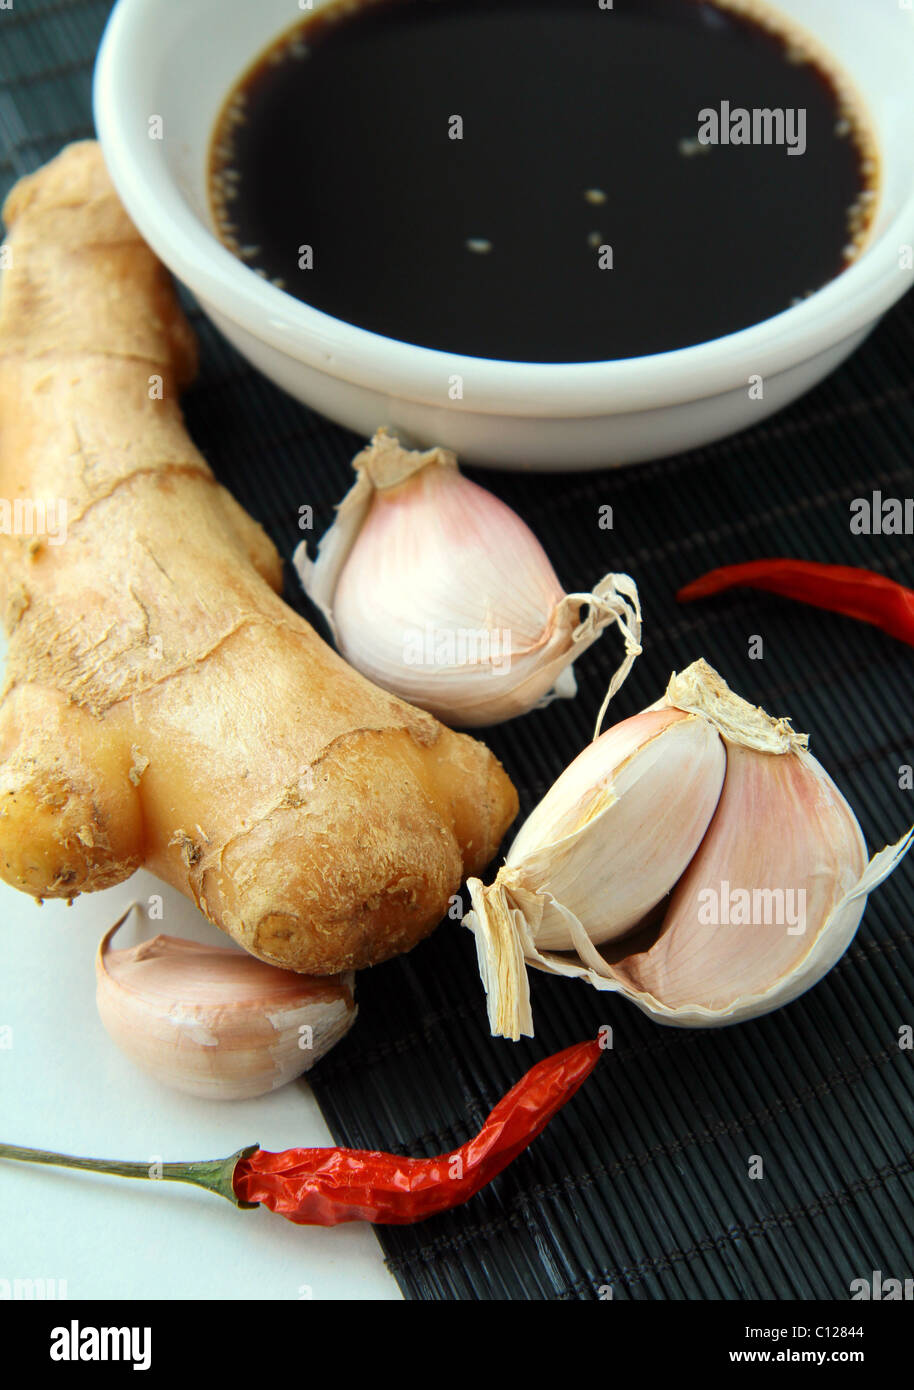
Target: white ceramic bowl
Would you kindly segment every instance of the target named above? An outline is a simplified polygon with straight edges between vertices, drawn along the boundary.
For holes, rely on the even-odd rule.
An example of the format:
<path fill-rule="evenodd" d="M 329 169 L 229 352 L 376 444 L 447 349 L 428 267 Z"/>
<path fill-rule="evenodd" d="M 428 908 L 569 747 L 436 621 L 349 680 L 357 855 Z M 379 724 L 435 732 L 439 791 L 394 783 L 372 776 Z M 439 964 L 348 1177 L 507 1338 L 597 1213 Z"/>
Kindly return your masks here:
<path fill-rule="evenodd" d="M 220 245 L 212 228 L 206 188 L 207 151 L 213 126 L 226 93 L 256 55 L 303 14 L 291 0 L 120 0 L 110 19 L 97 60 L 94 89 L 95 121 L 109 170 L 127 210 L 155 252 L 191 290 L 227 338 L 261 371 L 300 400 L 367 437 L 383 422 L 420 444 L 446 443 L 468 461 L 514 468 L 565 469 L 600 467 L 656 458 L 720 438 L 760 421 L 813 386 L 850 354 L 914 280 L 899 250 L 914 243 L 914 12 L 894 0 L 781 0 L 779 8 L 820 39 L 856 84 L 879 140 L 883 164 L 879 211 L 868 249 L 851 268 L 807 301 L 761 324 L 700 346 L 636 359 L 580 364 L 524 364 L 458 356 L 386 339 L 316 311 L 267 283 Z M 748 380 L 757 373 L 765 379 L 764 400 L 751 399 Z M 449 384 L 454 373 L 464 378 L 463 400 L 450 400 Z M 163 117 L 165 139 L 149 138 L 149 116 Z"/>

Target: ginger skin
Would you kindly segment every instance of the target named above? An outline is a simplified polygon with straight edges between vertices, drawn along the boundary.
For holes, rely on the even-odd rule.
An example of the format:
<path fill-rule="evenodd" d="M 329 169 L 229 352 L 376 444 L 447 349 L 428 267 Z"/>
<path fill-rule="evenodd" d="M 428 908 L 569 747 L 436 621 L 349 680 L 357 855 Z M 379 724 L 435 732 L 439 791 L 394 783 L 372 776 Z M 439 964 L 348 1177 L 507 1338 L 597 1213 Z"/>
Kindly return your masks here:
<path fill-rule="evenodd" d="M 0 588 L 10 652 L 0 702 L 0 876 L 33 896 L 66 898 L 121 882 L 142 865 L 192 898 L 207 917 L 258 958 L 301 972 L 323 975 L 374 964 L 411 948 L 439 922 L 464 876 L 482 872 L 517 811 L 517 796 L 501 765 L 482 745 L 371 685 L 338 657 L 280 597 L 282 562 L 266 534 L 217 482 L 185 430 L 177 399 L 196 371 L 196 345 L 167 275 L 121 208 L 94 141 L 71 146 L 12 190 L 4 208 L 9 256 L 0 294 L 0 498 L 67 501 L 66 537 L 0 534 Z"/>

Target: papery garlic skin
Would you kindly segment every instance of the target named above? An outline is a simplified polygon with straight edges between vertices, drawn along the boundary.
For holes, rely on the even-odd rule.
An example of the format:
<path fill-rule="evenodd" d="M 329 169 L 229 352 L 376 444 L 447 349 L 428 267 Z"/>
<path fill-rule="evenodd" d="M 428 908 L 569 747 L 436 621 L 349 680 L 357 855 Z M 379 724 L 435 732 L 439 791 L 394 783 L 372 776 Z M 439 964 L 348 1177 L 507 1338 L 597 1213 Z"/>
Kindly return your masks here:
<path fill-rule="evenodd" d="M 460 473 L 450 450 L 408 451 L 383 429 L 354 461 L 358 477 L 312 562 L 301 544 L 292 557 L 306 591 L 327 617 L 342 656 L 371 680 L 450 724 L 471 727 L 500 722 L 577 690 L 570 664 L 614 621 L 626 637 L 626 659 L 614 685 L 618 689 L 640 648 L 640 612 L 636 587 L 627 576 L 606 576 L 591 594 L 566 595 L 540 543 L 514 511 Z"/>
<path fill-rule="evenodd" d="M 162 1083 L 191 1095 L 211 1099 L 247 1099 L 273 1091 L 310 1069 L 349 1030 L 356 1016 L 352 974 L 317 979 L 282 970 L 231 947 L 211 946 L 162 934 L 127 949 L 112 950 L 109 942 L 127 914 L 103 937 L 96 959 L 96 1000 L 101 1021 L 112 1040 L 133 1062 Z"/>
<path fill-rule="evenodd" d="M 635 719 L 678 712 L 704 724 L 726 749 L 726 769 L 719 801 L 696 849 L 674 881 L 676 885 L 659 924 L 633 934 L 630 951 L 616 932 L 610 950 L 605 929 L 619 909 L 609 888 L 601 906 L 582 908 L 576 876 L 564 871 L 566 856 L 562 838 L 532 854 L 526 824 L 518 838 L 527 853 L 519 864 L 505 866 L 489 888 L 470 880 L 472 909 L 464 921 L 475 932 L 480 973 L 487 991 L 491 1031 L 512 1038 L 533 1032 L 526 967 L 586 980 L 600 990 L 621 993 L 657 1021 L 678 1026 L 720 1026 L 758 1016 L 793 1000 L 818 981 L 844 953 L 860 922 L 868 893 L 889 875 L 911 847 L 914 830 L 867 862 L 865 843 L 854 813 L 823 767 L 806 751 L 807 737 L 737 697 L 705 662 L 697 662 L 671 681 L 665 698 Z M 703 919 L 710 889 L 721 899 L 733 888 L 770 906 L 772 893 L 804 895 L 804 931 L 797 930 L 792 918 L 749 926 Z M 555 812 L 556 793 L 564 783 L 572 819 L 600 792 L 593 757 L 605 734 L 562 777 L 526 823 L 561 830 L 564 822 Z M 633 875 L 655 832 L 653 816 L 645 817 L 639 846 L 637 815 L 631 815 L 624 847 Z M 655 810 L 662 812 L 666 800 L 690 794 L 681 763 L 670 758 L 667 781 L 660 777 Z M 654 741 L 659 749 L 679 725 L 674 721 Z M 614 865 L 626 859 L 618 844 L 609 849 Z M 621 739 L 629 721 L 608 733 Z"/>

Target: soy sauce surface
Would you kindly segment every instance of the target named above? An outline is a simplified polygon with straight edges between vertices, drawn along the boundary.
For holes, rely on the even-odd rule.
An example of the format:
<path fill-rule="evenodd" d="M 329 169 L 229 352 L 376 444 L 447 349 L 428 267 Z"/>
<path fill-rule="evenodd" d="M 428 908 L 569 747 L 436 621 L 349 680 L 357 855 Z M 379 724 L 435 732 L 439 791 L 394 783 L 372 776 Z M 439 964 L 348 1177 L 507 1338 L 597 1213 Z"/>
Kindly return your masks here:
<path fill-rule="evenodd" d="M 365 0 L 358 6 L 318 11 L 279 42 L 243 79 L 223 111 L 213 142 L 213 205 L 222 238 L 253 268 L 317 309 L 369 330 L 413 344 L 476 356 L 521 361 L 576 362 L 630 357 L 693 345 L 752 325 L 784 310 L 840 273 L 849 262 L 849 235 L 875 200 L 865 142 L 827 74 L 813 62 L 792 60 L 789 41 L 743 15 L 700 0 L 617 0 L 610 11 L 593 0 Z M 698 146 L 699 113 L 725 101 L 733 108 L 806 111 L 806 153 L 789 156 L 786 144 Z"/>

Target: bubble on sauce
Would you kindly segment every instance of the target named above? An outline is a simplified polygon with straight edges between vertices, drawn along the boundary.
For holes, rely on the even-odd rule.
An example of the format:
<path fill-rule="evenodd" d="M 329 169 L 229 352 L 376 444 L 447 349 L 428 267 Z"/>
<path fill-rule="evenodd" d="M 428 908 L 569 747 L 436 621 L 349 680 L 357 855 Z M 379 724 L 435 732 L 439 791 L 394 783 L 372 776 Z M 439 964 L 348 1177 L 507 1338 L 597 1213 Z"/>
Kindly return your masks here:
<path fill-rule="evenodd" d="M 710 153 L 712 146 L 700 141 L 697 136 L 679 138 L 677 145 L 678 151 L 684 158 L 691 158 L 697 155 Z"/>

